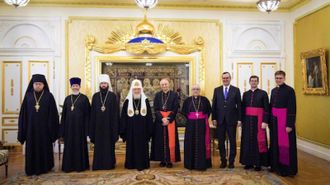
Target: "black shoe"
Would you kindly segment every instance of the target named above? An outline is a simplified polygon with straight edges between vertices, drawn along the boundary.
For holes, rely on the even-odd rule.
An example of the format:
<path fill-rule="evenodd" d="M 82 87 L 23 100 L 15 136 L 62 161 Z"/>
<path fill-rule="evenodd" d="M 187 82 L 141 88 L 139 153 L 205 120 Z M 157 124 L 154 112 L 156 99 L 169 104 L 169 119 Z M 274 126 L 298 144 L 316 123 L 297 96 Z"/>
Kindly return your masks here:
<path fill-rule="evenodd" d="M 165 167 L 166 165 L 166 163 L 165 162 L 161 162 L 159 165 L 159 167 Z"/>
<path fill-rule="evenodd" d="M 167 168 L 172 168 L 172 163 L 167 163 Z"/>
<path fill-rule="evenodd" d="M 247 165 L 243 168 L 246 170 L 254 168 L 254 166 L 252 165 Z"/>
<path fill-rule="evenodd" d="M 254 171 L 261 171 L 261 167 L 256 167 L 255 166 Z"/>
<path fill-rule="evenodd" d="M 234 168 L 234 163 L 232 162 L 230 162 L 228 168 Z"/>
<path fill-rule="evenodd" d="M 279 172 L 276 174 L 282 177 L 285 177 L 289 175 L 284 173 Z"/>
<path fill-rule="evenodd" d="M 271 168 L 266 171 L 268 172 L 274 172 L 274 170 L 272 170 Z"/>
<path fill-rule="evenodd" d="M 222 162 L 220 166 L 220 168 L 225 168 L 227 166 L 226 162 Z"/>

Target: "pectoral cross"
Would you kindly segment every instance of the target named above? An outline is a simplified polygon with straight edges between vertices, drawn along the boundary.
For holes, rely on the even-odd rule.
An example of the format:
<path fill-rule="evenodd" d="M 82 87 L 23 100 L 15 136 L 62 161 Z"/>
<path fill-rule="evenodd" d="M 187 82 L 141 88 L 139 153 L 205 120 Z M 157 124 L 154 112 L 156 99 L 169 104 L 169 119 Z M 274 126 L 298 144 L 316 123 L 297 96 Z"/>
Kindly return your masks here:
<path fill-rule="evenodd" d="M 38 112 L 39 108 L 40 108 L 39 103 L 36 103 L 35 108 L 36 108 L 36 112 Z"/>
<path fill-rule="evenodd" d="M 195 114 L 198 119 L 198 117 L 199 115 L 197 111 L 196 114 Z"/>
<path fill-rule="evenodd" d="M 74 106 L 72 104 L 71 109 L 72 112 L 74 110 Z"/>

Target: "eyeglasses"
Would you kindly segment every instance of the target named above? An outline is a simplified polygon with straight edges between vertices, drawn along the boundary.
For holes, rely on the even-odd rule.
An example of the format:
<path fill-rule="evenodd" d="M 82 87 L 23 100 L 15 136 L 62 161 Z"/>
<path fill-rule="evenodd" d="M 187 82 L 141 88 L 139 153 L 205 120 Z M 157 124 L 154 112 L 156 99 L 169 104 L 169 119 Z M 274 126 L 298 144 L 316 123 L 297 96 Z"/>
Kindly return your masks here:
<path fill-rule="evenodd" d="M 191 90 L 196 90 L 197 91 L 201 89 L 193 89 Z"/>
<path fill-rule="evenodd" d="M 229 77 L 224 77 L 221 79 L 225 79 L 226 80 L 231 78 Z"/>
<path fill-rule="evenodd" d="M 282 77 L 277 77 L 274 79 L 278 80 L 282 80 L 284 78 Z"/>

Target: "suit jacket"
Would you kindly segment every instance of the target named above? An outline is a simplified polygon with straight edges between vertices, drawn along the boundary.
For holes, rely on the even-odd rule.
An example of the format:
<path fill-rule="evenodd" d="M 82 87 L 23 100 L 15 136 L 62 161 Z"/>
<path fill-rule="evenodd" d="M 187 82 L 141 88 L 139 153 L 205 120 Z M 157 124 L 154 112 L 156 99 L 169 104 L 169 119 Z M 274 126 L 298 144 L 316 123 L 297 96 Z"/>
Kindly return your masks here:
<path fill-rule="evenodd" d="M 237 87 L 230 85 L 229 91 L 227 95 L 227 99 L 224 98 L 223 87 L 223 86 L 218 87 L 214 89 L 214 92 L 212 104 L 212 120 L 217 120 L 217 124 L 220 125 L 224 124 L 224 119 L 226 119 L 226 123 L 229 125 L 237 125 L 237 122 L 242 120 L 241 103 L 241 96 L 240 91 Z"/>

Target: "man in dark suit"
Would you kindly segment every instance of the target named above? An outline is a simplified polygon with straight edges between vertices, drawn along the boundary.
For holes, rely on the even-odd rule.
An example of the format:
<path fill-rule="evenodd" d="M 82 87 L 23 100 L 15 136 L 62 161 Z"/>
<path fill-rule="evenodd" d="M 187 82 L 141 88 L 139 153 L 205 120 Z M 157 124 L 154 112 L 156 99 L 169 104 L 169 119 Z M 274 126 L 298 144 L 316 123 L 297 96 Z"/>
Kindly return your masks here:
<path fill-rule="evenodd" d="M 212 107 L 212 115 L 213 125 L 217 127 L 219 147 L 221 159 L 221 163 L 220 168 L 224 168 L 227 166 L 227 162 L 225 148 L 225 134 L 227 130 L 227 133 L 229 138 L 230 144 L 229 168 L 234 168 L 234 162 L 236 154 L 236 127 L 241 127 L 241 120 L 242 116 L 241 109 L 241 96 L 240 91 L 237 87 L 230 85 L 231 77 L 230 73 L 224 72 L 222 76 L 223 85 L 219 87 L 215 88 L 214 93 Z"/>

